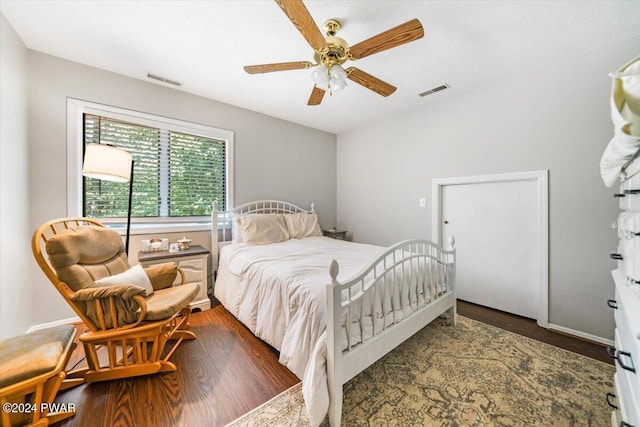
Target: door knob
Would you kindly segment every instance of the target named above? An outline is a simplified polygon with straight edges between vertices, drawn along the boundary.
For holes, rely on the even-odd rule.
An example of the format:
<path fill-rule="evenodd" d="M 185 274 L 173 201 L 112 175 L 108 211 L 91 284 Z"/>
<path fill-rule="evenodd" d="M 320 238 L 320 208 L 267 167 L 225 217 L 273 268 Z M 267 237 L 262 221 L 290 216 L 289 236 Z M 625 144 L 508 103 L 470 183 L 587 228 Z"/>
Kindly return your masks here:
<path fill-rule="evenodd" d="M 444 222 L 444 224 L 448 224 L 449 223 L 446 219 Z"/>

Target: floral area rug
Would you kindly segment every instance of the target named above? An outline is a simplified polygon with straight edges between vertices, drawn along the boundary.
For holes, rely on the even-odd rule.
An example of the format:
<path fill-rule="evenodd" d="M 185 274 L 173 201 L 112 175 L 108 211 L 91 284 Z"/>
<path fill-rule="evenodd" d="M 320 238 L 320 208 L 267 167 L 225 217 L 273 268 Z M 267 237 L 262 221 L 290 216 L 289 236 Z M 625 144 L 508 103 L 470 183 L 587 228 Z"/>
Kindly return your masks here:
<path fill-rule="evenodd" d="M 342 424 L 346 426 L 483 426 L 610 426 L 611 411 L 605 402 L 605 394 L 613 389 L 614 366 L 460 316 L 457 326 L 452 328 L 446 319 L 439 318 L 344 385 L 344 396 Z M 308 426 L 300 383 L 230 424 L 229 426 Z"/>

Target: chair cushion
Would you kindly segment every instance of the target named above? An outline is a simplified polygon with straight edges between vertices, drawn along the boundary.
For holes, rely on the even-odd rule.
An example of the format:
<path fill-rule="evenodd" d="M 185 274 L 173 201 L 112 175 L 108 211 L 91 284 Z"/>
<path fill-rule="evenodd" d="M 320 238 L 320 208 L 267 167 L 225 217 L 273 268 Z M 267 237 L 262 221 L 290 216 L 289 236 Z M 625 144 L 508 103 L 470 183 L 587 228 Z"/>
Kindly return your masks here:
<path fill-rule="evenodd" d="M 168 262 L 166 263 L 156 264 L 145 268 L 145 271 L 155 291 L 163 289 L 172 286 L 177 277 L 178 271 L 177 264 L 174 262 Z"/>
<path fill-rule="evenodd" d="M 70 325 L 62 325 L 57 327 L 44 329 L 27 334 L 7 339 L 0 342 L 0 388 L 20 382 L 48 372 L 53 373 L 69 343 L 75 337 L 75 327 Z"/>
<path fill-rule="evenodd" d="M 46 250 L 51 264 L 60 280 L 64 282 L 74 291 L 88 287 L 93 286 L 95 280 L 125 271 L 130 268 L 121 237 L 117 232 L 106 227 L 90 226 L 81 226 L 64 230 L 53 236 L 46 242 Z"/>
<path fill-rule="evenodd" d="M 146 299 L 147 309 L 147 314 L 144 320 L 160 320 L 168 318 L 174 315 L 187 306 L 195 298 L 199 291 L 199 284 L 194 283 L 171 287 L 154 292 L 154 294 Z"/>
<path fill-rule="evenodd" d="M 134 285 L 143 288 L 145 292 L 145 296 L 149 296 L 153 294 L 154 290 L 150 280 L 141 264 L 137 264 L 124 272 L 110 276 L 104 277 L 95 281 L 95 285 L 98 287 L 111 286 L 126 284 Z"/>

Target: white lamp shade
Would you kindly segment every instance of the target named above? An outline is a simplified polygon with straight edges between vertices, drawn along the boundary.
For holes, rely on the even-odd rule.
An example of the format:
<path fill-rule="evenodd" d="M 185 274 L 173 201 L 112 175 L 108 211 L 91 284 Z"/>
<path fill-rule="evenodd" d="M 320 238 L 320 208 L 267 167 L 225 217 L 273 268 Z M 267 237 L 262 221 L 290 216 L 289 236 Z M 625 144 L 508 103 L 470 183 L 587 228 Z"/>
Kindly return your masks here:
<path fill-rule="evenodd" d="M 345 80 L 333 79 L 332 77 L 331 82 L 331 87 L 334 92 L 340 91 L 344 89 L 347 85 L 346 81 Z"/>
<path fill-rule="evenodd" d="M 319 65 L 313 70 L 312 74 L 312 78 L 317 87 L 323 90 L 328 90 L 329 83 L 330 79 L 327 69 L 324 65 Z"/>
<path fill-rule="evenodd" d="M 345 70 L 338 64 L 334 64 L 331 68 L 331 80 L 343 81 L 347 78 L 347 74 Z"/>
<path fill-rule="evenodd" d="M 132 154 L 128 151 L 110 145 L 93 143 L 86 146 L 82 173 L 85 176 L 91 178 L 117 182 L 129 182 L 131 175 Z"/>

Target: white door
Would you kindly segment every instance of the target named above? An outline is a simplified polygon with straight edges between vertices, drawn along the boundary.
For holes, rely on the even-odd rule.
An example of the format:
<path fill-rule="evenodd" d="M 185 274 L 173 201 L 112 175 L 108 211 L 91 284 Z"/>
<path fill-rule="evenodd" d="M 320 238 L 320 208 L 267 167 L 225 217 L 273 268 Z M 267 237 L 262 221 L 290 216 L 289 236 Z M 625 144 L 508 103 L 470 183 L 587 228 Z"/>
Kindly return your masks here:
<path fill-rule="evenodd" d="M 541 216 L 544 212 L 540 205 L 539 181 L 535 179 L 507 179 L 509 175 L 493 175 L 466 180 L 462 178 L 456 183 L 455 179 L 439 187 L 441 200 L 440 235 L 445 242 L 446 236 L 453 235 L 456 241 L 456 295 L 459 299 L 534 319 L 539 319 L 541 299 L 541 283 L 547 280 L 540 276 L 545 274 L 541 257 L 545 255 L 540 247 L 545 232 Z"/>

